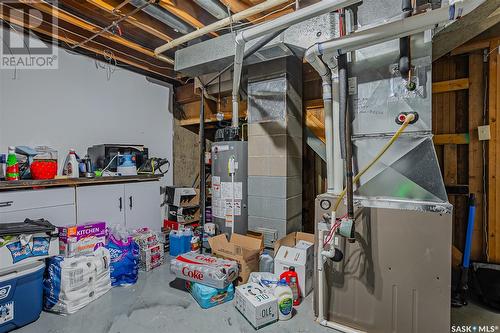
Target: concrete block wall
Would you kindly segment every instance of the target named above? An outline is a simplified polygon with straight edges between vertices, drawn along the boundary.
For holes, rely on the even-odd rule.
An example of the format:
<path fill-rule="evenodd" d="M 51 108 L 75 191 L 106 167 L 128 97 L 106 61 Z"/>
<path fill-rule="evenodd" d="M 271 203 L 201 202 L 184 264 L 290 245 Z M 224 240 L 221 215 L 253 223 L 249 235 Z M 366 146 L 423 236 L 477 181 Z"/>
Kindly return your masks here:
<path fill-rule="evenodd" d="M 302 135 L 302 109 L 301 64 L 300 60 L 294 57 L 289 57 L 249 66 L 249 83 L 281 77 L 287 80 L 287 88 L 285 102 L 279 105 L 284 113 L 284 119 L 259 123 L 248 124 L 248 221 L 250 230 L 255 230 L 260 227 L 278 230 L 278 237 L 283 237 L 288 233 L 302 230 L 302 156 L 303 152 Z M 250 107 L 248 112 L 259 112 L 259 108 Z"/>

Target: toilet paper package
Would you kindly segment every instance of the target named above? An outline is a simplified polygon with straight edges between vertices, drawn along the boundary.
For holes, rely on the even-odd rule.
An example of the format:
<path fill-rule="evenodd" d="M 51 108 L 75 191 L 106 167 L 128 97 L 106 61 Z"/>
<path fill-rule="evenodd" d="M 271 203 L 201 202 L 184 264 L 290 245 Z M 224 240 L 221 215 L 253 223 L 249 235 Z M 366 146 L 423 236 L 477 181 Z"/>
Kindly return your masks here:
<path fill-rule="evenodd" d="M 104 294 L 111 289 L 110 268 L 110 252 L 105 248 L 101 247 L 90 255 L 67 258 L 60 256 L 49 258 L 43 282 L 44 294 L 44 310 L 62 314 L 71 314 L 76 312 Z"/>

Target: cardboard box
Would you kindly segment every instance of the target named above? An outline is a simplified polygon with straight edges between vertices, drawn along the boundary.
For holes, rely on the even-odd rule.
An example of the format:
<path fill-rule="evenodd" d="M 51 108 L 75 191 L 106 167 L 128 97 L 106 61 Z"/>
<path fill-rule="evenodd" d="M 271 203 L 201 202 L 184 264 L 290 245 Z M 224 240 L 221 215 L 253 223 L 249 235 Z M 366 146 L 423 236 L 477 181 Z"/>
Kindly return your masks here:
<path fill-rule="evenodd" d="M 288 270 L 289 266 L 294 266 L 298 275 L 301 294 L 304 298 L 312 291 L 313 287 L 314 263 L 314 245 L 307 246 L 307 242 L 314 244 L 315 238 L 313 234 L 298 232 L 294 232 L 277 241 L 275 245 L 274 272 L 275 274 L 279 275 Z"/>
<path fill-rule="evenodd" d="M 239 273 L 238 282 L 243 283 L 247 283 L 250 273 L 259 270 L 259 258 L 263 248 L 263 242 L 262 237 L 258 238 L 251 236 L 240 235 L 233 233 L 229 242 L 224 234 L 223 234 L 209 238 L 208 241 L 212 250 L 212 254 L 216 256 L 236 261 L 239 267 Z"/>
<path fill-rule="evenodd" d="M 236 287 L 234 302 L 234 304 L 237 309 L 250 323 L 255 329 L 258 329 L 275 322 L 278 320 L 278 301 L 275 296 L 267 292 L 265 288 L 255 283 L 248 283 Z"/>
<path fill-rule="evenodd" d="M 151 270 L 159 266 L 164 263 L 164 248 L 162 243 L 158 243 L 155 245 L 153 245 L 145 249 L 140 249 L 140 268 L 146 272 Z"/>

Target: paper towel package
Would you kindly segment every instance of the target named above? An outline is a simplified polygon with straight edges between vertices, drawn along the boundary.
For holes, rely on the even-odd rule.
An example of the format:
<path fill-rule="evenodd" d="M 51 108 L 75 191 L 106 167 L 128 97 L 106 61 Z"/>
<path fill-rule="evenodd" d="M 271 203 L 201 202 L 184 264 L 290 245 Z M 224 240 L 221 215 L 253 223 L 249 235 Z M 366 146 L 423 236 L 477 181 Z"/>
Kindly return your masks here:
<path fill-rule="evenodd" d="M 105 248 L 101 247 L 90 255 L 67 258 L 60 256 L 54 257 L 48 260 L 47 270 L 43 281 L 44 295 L 44 310 L 62 314 L 71 314 L 76 312 L 104 294 L 111 289 L 110 268 L 110 256 L 109 251 Z"/>
<path fill-rule="evenodd" d="M 59 227 L 59 234 L 60 254 L 66 257 L 70 257 L 78 255 L 90 254 L 100 247 L 104 247 L 106 242 L 106 222 L 94 222 L 89 224 Z"/>

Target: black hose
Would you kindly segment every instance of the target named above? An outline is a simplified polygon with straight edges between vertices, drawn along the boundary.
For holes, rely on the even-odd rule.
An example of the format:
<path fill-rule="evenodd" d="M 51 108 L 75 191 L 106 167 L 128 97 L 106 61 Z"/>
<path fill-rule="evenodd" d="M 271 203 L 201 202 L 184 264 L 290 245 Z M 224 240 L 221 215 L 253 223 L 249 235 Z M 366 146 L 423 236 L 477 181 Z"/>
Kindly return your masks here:
<path fill-rule="evenodd" d="M 341 54 L 338 58 L 339 88 L 339 112 L 341 119 L 340 127 L 344 129 L 344 141 L 346 173 L 346 187 L 347 209 L 347 214 L 349 219 L 354 219 L 353 194 L 353 165 L 352 158 L 353 154 L 352 150 L 351 131 L 352 121 L 348 106 L 348 77 L 347 58 L 347 54 Z M 352 227 L 351 238 L 354 238 L 354 229 Z"/>
<path fill-rule="evenodd" d="M 400 38 L 399 45 L 400 43 L 399 49 L 400 53 L 399 58 L 399 71 L 402 78 L 409 80 L 409 76 L 411 68 L 411 53 L 410 48 L 411 40 L 409 36 Z M 402 12 L 401 17 L 404 18 L 411 16 L 412 12 L 412 0 L 402 0 Z"/>

